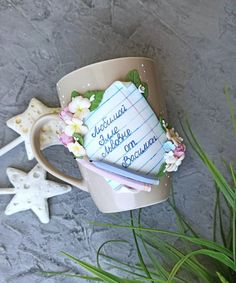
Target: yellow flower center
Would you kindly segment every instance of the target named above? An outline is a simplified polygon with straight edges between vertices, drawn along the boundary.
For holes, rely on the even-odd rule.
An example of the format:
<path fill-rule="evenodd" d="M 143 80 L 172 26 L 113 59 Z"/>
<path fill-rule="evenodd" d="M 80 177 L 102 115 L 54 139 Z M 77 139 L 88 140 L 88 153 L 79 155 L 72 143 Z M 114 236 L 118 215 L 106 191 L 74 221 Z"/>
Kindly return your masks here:
<path fill-rule="evenodd" d="M 79 113 L 83 112 L 83 108 L 79 107 L 77 107 L 76 112 L 77 114 L 81 114 Z"/>
<path fill-rule="evenodd" d="M 71 125 L 73 132 L 79 132 L 81 127 L 79 124 L 72 124 L 72 127 Z"/>
<path fill-rule="evenodd" d="M 82 147 L 80 145 L 76 144 L 74 144 L 72 148 L 74 152 L 75 151 L 77 152 L 82 150 L 81 149 Z"/>

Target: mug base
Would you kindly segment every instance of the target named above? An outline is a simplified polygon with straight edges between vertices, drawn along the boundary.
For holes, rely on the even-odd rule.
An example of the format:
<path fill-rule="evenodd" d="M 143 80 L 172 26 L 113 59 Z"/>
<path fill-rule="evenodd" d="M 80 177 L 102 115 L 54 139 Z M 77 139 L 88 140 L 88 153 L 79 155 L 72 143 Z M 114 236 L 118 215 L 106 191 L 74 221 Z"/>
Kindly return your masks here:
<path fill-rule="evenodd" d="M 155 202 L 144 205 L 137 206 L 133 208 L 128 208 L 130 209 L 124 208 L 123 210 L 118 208 L 109 210 L 101 210 L 99 209 L 100 212 L 108 214 L 111 213 L 115 213 L 128 211 L 133 210 L 139 209 L 151 206 L 158 204 L 159 204 L 168 200 L 169 199 L 169 195 L 167 198 L 157 201 L 155 201 Z"/>

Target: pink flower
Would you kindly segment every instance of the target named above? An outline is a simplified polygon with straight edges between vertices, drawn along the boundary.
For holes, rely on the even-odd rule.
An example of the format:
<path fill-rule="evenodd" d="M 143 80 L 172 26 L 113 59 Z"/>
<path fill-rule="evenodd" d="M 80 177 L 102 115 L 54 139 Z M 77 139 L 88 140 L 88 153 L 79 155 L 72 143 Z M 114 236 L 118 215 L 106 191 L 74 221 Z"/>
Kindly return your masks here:
<path fill-rule="evenodd" d="M 184 144 L 181 143 L 177 145 L 174 150 L 174 157 L 179 158 L 180 158 L 180 157 L 185 155 L 186 147 Z"/>
<path fill-rule="evenodd" d="M 66 123 L 69 121 L 71 121 L 71 120 L 73 116 L 74 115 L 70 112 L 68 107 L 66 107 L 63 109 L 62 110 L 59 115 L 62 120 Z"/>
<path fill-rule="evenodd" d="M 59 137 L 59 139 L 64 146 L 67 146 L 69 143 L 73 143 L 74 141 L 73 137 L 69 136 L 64 133 L 62 133 Z"/>

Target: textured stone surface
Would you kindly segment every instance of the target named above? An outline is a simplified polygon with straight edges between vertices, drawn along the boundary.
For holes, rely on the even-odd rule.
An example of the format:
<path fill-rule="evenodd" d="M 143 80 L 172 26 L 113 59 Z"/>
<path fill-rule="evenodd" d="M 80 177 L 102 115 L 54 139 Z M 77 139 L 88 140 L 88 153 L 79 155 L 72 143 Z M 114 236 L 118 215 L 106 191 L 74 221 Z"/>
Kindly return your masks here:
<path fill-rule="evenodd" d="M 212 158 L 218 162 L 221 156 L 236 162 L 235 147 L 228 111 L 222 89 L 226 82 L 230 87 L 234 106 L 236 102 L 236 2 L 232 0 L 210 0 L 206 1 L 184 0 L 155 1 L 151 0 L 130 1 L 118 0 L 67 0 L 0 0 L 0 114 L 1 146 L 15 138 L 17 134 L 5 126 L 5 121 L 18 113 L 23 112 L 32 97 L 37 97 L 49 106 L 58 106 L 55 84 L 64 74 L 77 68 L 93 62 L 120 56 L 150 56 L 156 60 L 161 74 L 162 91 L 166 98 L 170 119 L 179 129 L 178 116 L 187 113 L 192 126 L 199 139 Z M 74 189 L 69 193 L 50 200 L 51 222 L 47 225 L 40 224 L 37 218 L 29 211 L 9 216 L 4 216 L 4 210 L 11 196 L 0 196 L 0 283 L 51 282 L 78 282 L 78 280 L 59 277 L 44 278 L 37 272 L 41 270 L 56 271 L 78 270 L 77 266 L 60 255 L 60 251 L 65 251 L 89 262 L 94 262 L 96 248 L 105 240 L 115 238 L 131 238 L 130 232 L 108 230 L 104 228 L 95 227 L 88 222 L 92 220 L 112 222 L 117 220 L 111 215 L 102 215 L 95 207 L 90 197 L 85 193 Z M 174 179 L 174 189 L 178 205 L 196 229 L 206 236 L 210 235 L 212 224 L 212 207 L 214 196 L 214 189 L 210 178 L 193 151 L 189 149 L 186 161 Z M 1 158 L 0 187 L 11 186 L 4 172 L 8 166 L 29 170 L 36 163 L 28 160 L 22 144 Z M 168 205 L 164 203 L 143 210 L 145 224 L 175 229 L 175 220 Z M 62 147 L 46 149 L 46 156 L 62 167 L 61 160 L 65 158 L 63 165 L 67 171 L 77 175 L 76 165 Z M 113 248 L 112 252 L 127 262 L 133 262 L 136 256 L 132 247 Z M 127 222 L 129 214 L 123 213 L 118 216 Z"/>

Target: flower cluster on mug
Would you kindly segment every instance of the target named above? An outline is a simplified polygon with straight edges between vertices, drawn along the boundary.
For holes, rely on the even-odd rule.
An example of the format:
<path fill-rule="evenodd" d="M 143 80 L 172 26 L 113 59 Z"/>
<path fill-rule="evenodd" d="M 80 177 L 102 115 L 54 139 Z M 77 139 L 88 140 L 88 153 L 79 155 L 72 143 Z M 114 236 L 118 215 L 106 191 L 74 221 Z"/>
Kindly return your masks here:
<path fill-rule="evenodd" d="M 177 132 L 175 132 L 174 128 L 168 126 L 168 125 L 162 118 L 161 123 L 161 124 L 166 133 L 167 141 L 164 143 L 163 147 L 165 151 L 165 153 L 164 157 L 166 165 L 165 166 L 164 172 L 170 172 L 177 171 L 177 170 L 180 164 L 181 166 L 182 161 L 185 157 L 186 146 L 182 143 L 183 139 L 181 138 Z"/>
<path fill-rule="evenodd" d="M 63 131 L 60 135 L 59 138 L 63 145 L 68 148 L 69 151 L 73 153 L 76 158 L 81 158 L 87 154 L 83 146 L 83 136 L 87 133 L 88 129 L 83 123 L 83 119 L 84 119 L 86 115 L 90 113 L 89 109 L 91 105 L 92 97 L 89 99 L 81 96 L 77 96 L 71 99 L 73 100 L 68 104 L 69 105 L 62 110 L 59 115 L 61 119 L 66 123 L 65 127 Z"/>

